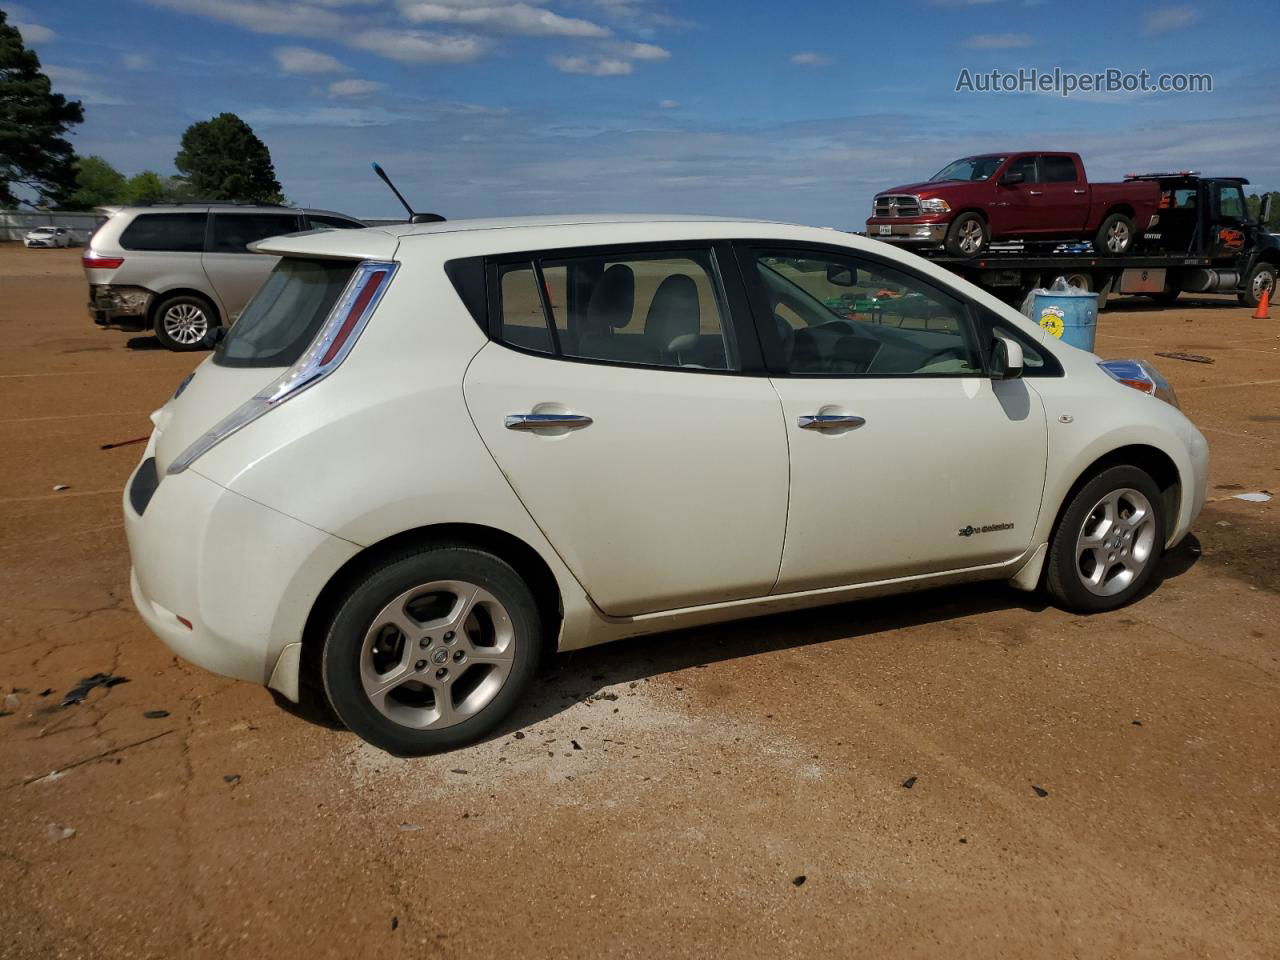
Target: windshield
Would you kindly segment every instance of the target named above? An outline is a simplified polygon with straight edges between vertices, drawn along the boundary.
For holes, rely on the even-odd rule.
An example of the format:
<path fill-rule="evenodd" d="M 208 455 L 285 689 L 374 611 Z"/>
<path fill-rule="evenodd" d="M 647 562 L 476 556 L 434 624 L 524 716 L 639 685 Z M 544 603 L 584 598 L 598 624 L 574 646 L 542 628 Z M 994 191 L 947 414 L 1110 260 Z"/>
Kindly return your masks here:
<path fill-rule="evenodd" d="M 230 367 L 287 367 L 297 361 L 308 347 L 349 281 L 357 265 L 354 261 L 332 260 L 312 260 L 284 257 L 218 346 L 214 356 L 214 364 Z"/>
<path fill-rule="evenodd" d="M 985 155 L 960 159 L 949 164 L 931 178 L 929 182 L 950 181 L 986 181 L 1006 158 L 1004 156 L 992 155 Z"/>

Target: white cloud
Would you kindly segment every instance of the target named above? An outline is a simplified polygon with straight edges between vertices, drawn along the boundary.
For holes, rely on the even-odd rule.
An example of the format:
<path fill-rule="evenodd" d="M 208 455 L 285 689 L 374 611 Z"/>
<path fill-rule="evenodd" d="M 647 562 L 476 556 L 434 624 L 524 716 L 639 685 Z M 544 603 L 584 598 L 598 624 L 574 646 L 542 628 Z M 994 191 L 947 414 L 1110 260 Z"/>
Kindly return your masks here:
<path fill-rule="evenodd" d="M 81 69 L 51 64 L 44 64 L 41 69 L 49 78 L 55 92 L 80 100 L 85 104 L 104 106 L 124 104 L 125 101 L 101 92 L 109 87 L 105 81 Z"/>
<path fill-rule="evenodd" d="M 636 42 L 627 42 L 615 45 L 615 49 L 619 55 L 635 60 L 654 61 L 670 59 L 671 55 L 669 51 L 659 46 L 653 44 Z"/>
<path fill-rule="evenodd" d="M 456 63 L 473 61 L 483 55 L 488 49 L 488 44 L 483 38 L 468 34 L 443 34 L 414 30 L 371 29 L 357 34 L 349 40 L 353 46 L 373 52 L 385 57 L 407 63 Z"/>
<path fill-rule="evenodd" d="M 793 54 L 790 58 L 790 62 L 797 65 L 817 67 L 829 65 L 832 61 L 829 56 L 815 52 L 807 51 Z"/>
<path fill-rule="evenodd" d="M 401 114 L 397 114 L 380 107 L 321 106 L 302 110 L 285 108 L 259 108 L 241 113 L 242 118 L 252 126 L 265 128 L 309 126 L 320 127 L 337 127 L 344 128 L 385 126 L 408 119 Z"/>
<path fill-rule="evenodd" d="M 666 99 L 661 101 L 660 101 L 658 105 L 660 109 L 666 110 L 679 108 L 682 105 L 678 101 L 671 99 Z"/>
<path fill-rule="evenodd" d="M 349 68 L 332 56 L 309 48 L 297 46 L 287 46 L 273 49 L 273 55 L 281 69 L 288 74 L 308 75 L 347 72 Z"/>
<path fill-rule="evenodd" d="M 565 73 L 595 76 L 617 76 L 631 74 L 634 68 L 630 61 L 607 57 L 571 56 L 552 56 L 549 61 L 559 70 Z"/>
<path fill-rule="evenodd" d="M 1022 33 L 1001 33 L 999 34 L 978 34 L 971 36 L 965 40 L 964 45 L 969 48 L 976 49 L 1012 49 L 1029 47 L 1034 43 L 1033 39 L 1030 35 Z"/>
<path fill-rule="evenodd" d="M 36 43 L 47 43 L 53 41 L 57 36 L 55 31 L 36 23 L 13 20 L 10 25 L 19 30 L 25 43 L 29 44 Z"/>
<path fill-rule="evenodd" d="M 353 78 L 334 81 L 328 87 L 328 92 L 331 97 L 355 97 L 368 95 L 383 89 L 384 84 L 375 81 Z"/>
<path fill-rule="evenodd" d="M 474 5 L 470 3 L 426 2 L 419 0 L 401 0 L 400 7 L 406 18 L 415 23 L 449 23 L 532 36 L 554 36 L 599 38 L 609 36 L 611 32 L 608 28 L 587 20 L 562 16 L 547 9 L 522 2 L 490 5 Z"/>
<path fill-rule="evenodd" d="M 293 0 L 143 0 L 150 5 L 230 23 L 258 33 L 312 36 L 338 36 L 346 29 L 346 19 L 342 14 L 326 8 L 335 4 L 318 5 L 313 2 L 297 2 Z"/>
<path fill-rule="evenodd" d="M 1198 12 L 1190 6 L 1172 6 L 1151 11 L 1145 18 L 1145 33 L 1150 34 L 1157 34 L 1185 28 L 1195 22 L 1199 17 Z"/>
<path fill-rule="evenodd" d="M 133 70 L 143 70 L 148 68 L 151 64 L 151 58 L 149 54 L 140 52 L 135 52 L 131 53 L 126 53 L 121 56 L 121 63 L 126 69 Z"/>

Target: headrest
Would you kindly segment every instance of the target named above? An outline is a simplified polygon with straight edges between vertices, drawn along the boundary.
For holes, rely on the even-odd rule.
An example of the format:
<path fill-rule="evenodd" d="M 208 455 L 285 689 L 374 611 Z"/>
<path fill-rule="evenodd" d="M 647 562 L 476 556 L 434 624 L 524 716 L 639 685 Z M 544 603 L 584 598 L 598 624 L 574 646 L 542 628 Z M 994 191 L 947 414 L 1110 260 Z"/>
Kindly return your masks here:
<path fill-rule="evenodd" d="M 633 271 L 626 264 L 615 264 L 607 269 L 594 286 L 589 300 L 584 323 L 586 328 L 593 332 L 601 332 L 626 326 L 631 320 L 634 307 L 635 284 Z"/>
<path fill-rule="evenodd" d="M 644 335 L 660 352 L 669 352 L 673 349 L 672 344 L 677 338 L 698 334 L 700 329 L 700 318 L 697 286 L 691 277 L 681 274 L 674 274 L 663 280 L 656 291 L 648 311 Z"/>

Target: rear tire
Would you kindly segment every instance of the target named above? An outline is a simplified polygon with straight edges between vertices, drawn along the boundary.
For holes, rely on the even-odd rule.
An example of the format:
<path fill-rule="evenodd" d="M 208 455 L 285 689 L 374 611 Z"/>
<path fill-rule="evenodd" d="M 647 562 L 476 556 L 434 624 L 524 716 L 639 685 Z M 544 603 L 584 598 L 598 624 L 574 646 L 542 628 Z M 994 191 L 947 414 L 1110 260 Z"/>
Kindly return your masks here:
<path fill-rule="evenodd" d="M 414 756 L 449 750 L 473 743 L 494 729 L 518 704 L 534 678 L 542 646 L 542 623 L 533 593 L 517 572 L 502 558 L 465 544 L 420 546 L 393 557 L 375 568 L 351 589 L 329 625 L 321 656 L 321 671 L 327 698 L 338 717 L 362 739 L 397 756 Z"/>
<path fill-rule="evenodd" d="M 1072 499 L 1062 515 L 1049 546 L 1046 586 L 1055 604 L 1067 610 L 1088 614 L 1114 610 L 1129 603 L 1142 591 L 1155 572 L 1163 552 L 1167 526 L 1163 496 L 1150 475 L 1135 466 L 1124 465 L 1107 468 L 1085 484 Z"/>
<path fill-rule="evenodd" d="M 196 294 L 179 294 L 162 299 L 153 310 L 153 326 L 157 340 L 170 351 L 186 352 L 210 348 L 213 341 L 213 332 L 220 326 L 217 310 L 209 300 Z"/>
<path fill-rule="evenodd" d="M 1103 256 L 1122 256 L 1128 253 L 1132 246 L 1135 238 L 1135 224 L 1131 218 L 1121 213 L 1113 213 L 1104 218 L 1093 241 L 1095 252 Z"/>
<path fill-rule="evenodd" d="M 953 257 L 972 258 L 981 253 L 986 247 L 990 238 L 988 226 L 979 214 L 972 212 L 964 212 L 954 219 L 947 232 L 945 242 L 946 251 Z"/>

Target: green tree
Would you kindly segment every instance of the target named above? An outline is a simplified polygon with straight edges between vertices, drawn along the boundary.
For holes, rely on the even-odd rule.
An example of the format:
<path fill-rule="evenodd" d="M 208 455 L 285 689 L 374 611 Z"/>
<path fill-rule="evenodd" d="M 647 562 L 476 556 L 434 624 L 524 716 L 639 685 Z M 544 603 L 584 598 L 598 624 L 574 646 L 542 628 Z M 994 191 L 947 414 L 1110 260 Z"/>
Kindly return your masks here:
<path fill-rule="evenodd" d="M 41 203 L 57 204 L 65 201 L 76 188 L 75 153 L 64 134 L 84 118 L 82 105 L 53 92 L 48 77 L 41 71 L 38 56 L 25 46 L 20 32 L 8 23 L 6 13 L 0 9 L 0 207 L 14 207 L 20 200 L 13 190 L 15 185 L 24 186 L 33 192 Z"/>
<path fill-rule="evenodd" d="M 95 207 L 121 203 L 125 177 L 100 156 L 90 155 L 76 160 L 76 188 L 66 201 L 63 207 L 74 210 L 91 210 Z"/>
<path fill-rule="evenodd" d="M 259 203 L 283 203 L 282 189 L 276 177 L 268 148 L 242 119 L 232 113 L 223 113 L 209 120 L 196 123 L 189 127 L 182 137 L 181 148 L 175 159 L 175 165 L 191 188 L 193 194 L 202 199 Z"/>
<path fill-rule="evenodd" d="M 121 192 L 121 204 L 133 205 L 183 199 L 190 188 L 184 182 L 172 177 L 164 177 L 153 171 L 145 170 L 128 179 Z"/>
<path fill-rule="evenodd" d="M 1280 192 L 1271 192 L 1260 195 L 1253 194 L 1247 195 L 1246 202 L 1249 216 L 1255 219 L 1259 217 L 1263 198 L 1270 196 L 1272 207 L 1269 220 L 1263 227 L 1272 232 L 1280 232 Z"/>

